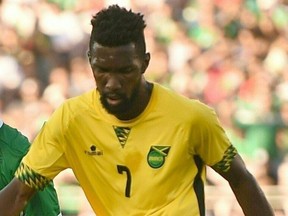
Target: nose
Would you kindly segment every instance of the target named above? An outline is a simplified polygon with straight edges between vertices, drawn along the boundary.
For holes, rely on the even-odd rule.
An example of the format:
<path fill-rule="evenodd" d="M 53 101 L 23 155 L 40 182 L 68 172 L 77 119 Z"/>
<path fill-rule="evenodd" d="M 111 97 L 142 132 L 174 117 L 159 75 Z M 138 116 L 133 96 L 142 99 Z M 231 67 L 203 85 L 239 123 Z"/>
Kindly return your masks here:
<path fill-rule="evenodd" d="M 106 83 L 106 88 L 110 90 L 117 90 L 121 88 L 121 83 L 119 77 L 118 78 L 117 74 L 114 74 L 112 73 L 108 75 Z"/>

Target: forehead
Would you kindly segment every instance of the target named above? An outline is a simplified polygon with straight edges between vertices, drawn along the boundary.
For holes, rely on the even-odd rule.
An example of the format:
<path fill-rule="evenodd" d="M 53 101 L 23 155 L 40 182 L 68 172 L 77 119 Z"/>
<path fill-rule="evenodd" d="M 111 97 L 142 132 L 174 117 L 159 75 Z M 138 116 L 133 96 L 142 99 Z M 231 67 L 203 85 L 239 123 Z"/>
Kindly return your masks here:
<path fill-rule="evenodd" d="M 94 64 L 114 64 L 112 65 L 119 64 L 127 64 L 131 63 L 137 59 L 138 59 L 137 51 L 135 46 L 136 45 L 132 43 L 115 47 L 111 47 L 103 46 L 97 43 L 94 43 L 92 47 L 91 54 L 91 63 Z"/>

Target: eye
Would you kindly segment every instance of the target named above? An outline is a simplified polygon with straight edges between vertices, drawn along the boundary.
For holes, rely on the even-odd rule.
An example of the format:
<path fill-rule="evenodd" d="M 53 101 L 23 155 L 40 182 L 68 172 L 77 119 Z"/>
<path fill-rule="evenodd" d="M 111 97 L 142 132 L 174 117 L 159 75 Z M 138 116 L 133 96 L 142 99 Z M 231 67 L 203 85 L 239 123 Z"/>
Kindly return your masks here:
<path fill-rule="evenodd" d="M 107 69 L 97 66 L 93 66 L 93 68 L 92 68 L 94 73 L 104 73 L 108 71 Z"/>
<path fill-rule="evenodd" d="M 135 71 L 135 68 L 133 67 L 126 67 L 128 68 L 124 68 L 120 69 L 120 72 L 123 74 L 127 74 L 131 73 Z"/>

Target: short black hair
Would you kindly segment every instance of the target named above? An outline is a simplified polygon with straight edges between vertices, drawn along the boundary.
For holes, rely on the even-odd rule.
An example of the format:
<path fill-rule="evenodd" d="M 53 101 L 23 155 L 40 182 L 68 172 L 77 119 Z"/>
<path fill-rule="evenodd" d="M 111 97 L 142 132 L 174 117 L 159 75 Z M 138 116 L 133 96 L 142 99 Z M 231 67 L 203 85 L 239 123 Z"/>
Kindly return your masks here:
<path fill-rule="evenodd" d="M 90 38 L 90 42 L 89 47 L 92 52 L 92 45 L 96 42 L 103 46 L 113 47 L 117 46 L 126 45 L 130 43 L 135 43 L 136 48 L 139 52 L 139 54 L 144 55 L 146 52 L 146 47 L 144 35 L 144 31 L 146 24 L 141 13 L 135 13 L 117 5 L 112 5 L 107 8 L 100 11 L 95 15 L 93 17 L 91 21 L 92 26 L 92 30 Z"/>

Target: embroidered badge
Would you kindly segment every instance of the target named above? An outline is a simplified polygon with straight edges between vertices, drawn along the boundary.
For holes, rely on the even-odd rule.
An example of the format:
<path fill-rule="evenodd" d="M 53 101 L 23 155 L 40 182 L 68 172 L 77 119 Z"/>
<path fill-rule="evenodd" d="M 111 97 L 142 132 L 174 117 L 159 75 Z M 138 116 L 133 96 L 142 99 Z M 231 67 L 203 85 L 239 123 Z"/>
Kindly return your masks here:
<path fill-rule="evenodd" d="M 170 146 L 151 146 L 150 150 L 147 156 L 147 161 L 150 167 L 155 168 L 160 168 L 165 162 L 165 158 L 167 157 L 170 150 Z"/>

